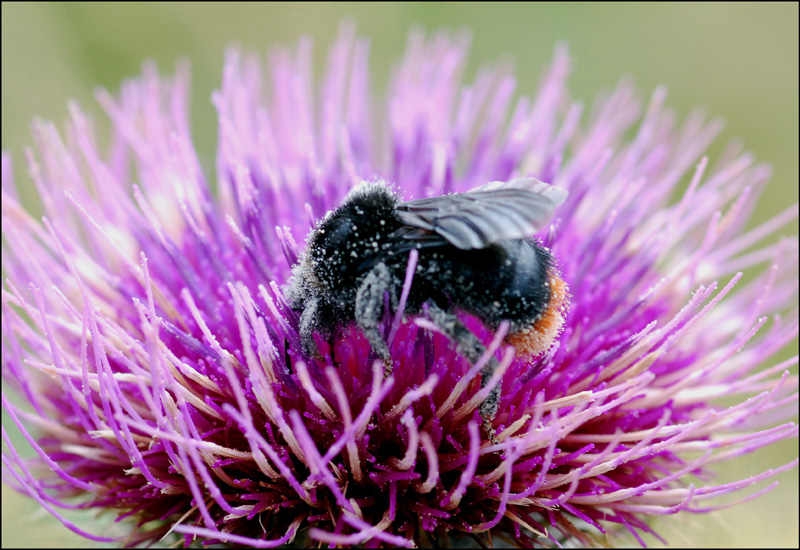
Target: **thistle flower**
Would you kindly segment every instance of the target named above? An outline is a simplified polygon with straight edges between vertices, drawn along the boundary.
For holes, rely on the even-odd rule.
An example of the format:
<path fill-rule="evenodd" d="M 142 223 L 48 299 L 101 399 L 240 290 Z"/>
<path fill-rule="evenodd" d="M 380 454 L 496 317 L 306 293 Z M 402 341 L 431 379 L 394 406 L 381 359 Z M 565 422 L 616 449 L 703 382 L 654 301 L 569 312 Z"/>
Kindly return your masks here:
<path fill-rule="evenodd" d="M 120 543 L 135 545 L 170 537 L 271 548 L 297 540 L 336 545 L 395 546 L 445 545 L 452 537 L 504 538 L 517 545 L 588 544 L 607 531 L 652 532 L 647 520 L 654 516 L 710 510 L 707 499 L 740 490 L 795 466 L 797 460 L 740 482 L 714 486 L 707 478 L 713 465 L 798 433 L 794 423 L 776 424 L 796 413 L 797 379 L 786 371 L 798 358 L 769 362 L 797 333 L 797 242 L 771 236 L 798 214 L 796 204 L 755 229 L 744 231 L 755 200 L 769 178 L 769 169 L 732 145 L 712 167 L 703 154 L 721 127 L 694 111 L 681 124 L 665 106 L 662 88 L 643 106 L 627 81 L 599 100 L 588 118 L 566 92 L 569 57 L 559 48 L 534 100 L 522 97 L 512 106 L 514 78 L 500 69 L 485 69 L 466 87 L 460 82 L 468 44 L 462 37 L 411 35 L 407 52 L 395 72 L 385 104 L 371 103 L 366 44 L 346 28 L 331 50 L 318 98 L 313 91 L 310 42 L 271 55 L 266 76 L 258 58 L 231 50 L 214 103 L 220 118 L 215 178 L 204 171 L 192 145 L 187 114 L 188 69 L 180 64 L 173 79 L 163 79 L 148 64 L 141 78 L 125 83 L 118 97 L 97 93 L 113 127 L 110 149 L 96 143 L 92 121 L 75 105 L 63 138 L 51 123 L 34 124 L 35 148 L 25 159 L 46 214 L 41 224 L 20 207 L 9 155 L 3 155 L 3 407 L 37 455 L 22 460 L 4 430 L 3 480 L 32 497 L 70 529 L 96 541 L 109 538 L 84 532 L 58 513 L 57 507 L 110 510 L 133 526 Z M 552 349 L 531 362 L 502 345 L 505 328 L 492 335 L 473 319 L 464 318 L 501 362 L 495 377 L 481 389 L 479 364 L 469 364 L 426 318 L 387 314 L 384 325 L 396 366 L 388 379 L 355 327 L 321 348 L 323 359 L 303 362 L 296 318 L 283 292 L 308 230 L 356 184 L 380 178 L 393 182 L 406 198 L 462 191 L 487 182 L 529 175 L 569 190 L 569 197 L 539 240 L 551 250 L 573 299 L 563 330 Z M 478 407 L 496 383 L 502 386 L 493 442 L 481 431 Z M 5 391 L 12 390 L 28 404 L 17 406 Z M 411 266 L 403 292 L 414 284 Z"/>

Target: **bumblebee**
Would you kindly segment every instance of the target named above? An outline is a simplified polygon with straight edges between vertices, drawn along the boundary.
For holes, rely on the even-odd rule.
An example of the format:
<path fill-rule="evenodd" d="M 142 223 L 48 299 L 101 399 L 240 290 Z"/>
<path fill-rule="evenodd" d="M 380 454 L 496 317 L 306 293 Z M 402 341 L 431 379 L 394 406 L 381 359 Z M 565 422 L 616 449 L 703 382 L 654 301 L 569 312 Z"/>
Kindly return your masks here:
<path fill-rule="evenodd" d="M 392 373 L 393 361 L 381 328 L 387 293 L 392 311 L 396 311 L 411 249 L 418 250 L 418 259 L 405 311 L 415 316 L 424 313 L 455 343 L 457 351 L 474 364 L 486 350 L 484 346 L 456 315 L 460 311 L 473 315 L 494 331 L 504 319 L 511 323 L 506 341 L 516 347 L 518 355 L 535 356 L 547 350 L 561 329 L 567 301 L 567 287 L 560 277 L 549 252 L 530 236 L 545 227 L 557 206 L 566 199 L 566 191 L 529 177 L 503 182 L 492 182 L 466 192 L 403 202 L 384 181 L 365 182 L 355 187 L 338 207 L 328 213 L 309 234 L 306 247 L 294 268 L 286 293 L 290 306 L 300 314 L 299 329 L 303 352 L 312 358 L 318 354 L 313 334 L 330 337 L 342 327 L 356 324 L 363 332 L 375 353 L 384 363 L 386 376 Z M 489 431 L 499 403 L 500 383 L 481 405 L 480 412 Z M 499 363 L 492 357 L 482 371 L 482 385 L 486 384 Z"/>

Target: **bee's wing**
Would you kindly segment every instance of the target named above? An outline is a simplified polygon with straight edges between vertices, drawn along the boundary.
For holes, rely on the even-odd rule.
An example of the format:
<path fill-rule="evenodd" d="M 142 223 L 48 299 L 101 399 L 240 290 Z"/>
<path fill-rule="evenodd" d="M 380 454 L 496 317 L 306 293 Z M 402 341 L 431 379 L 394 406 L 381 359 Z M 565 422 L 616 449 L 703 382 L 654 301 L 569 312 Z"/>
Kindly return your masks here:
<path fill-rule="evenodd" d="M 546 225 L 556 207 L 566 198 L 567 192 L 532 178 L 522 178 L 504 182 L 491 182 L 465 193 L 409 201 L 397 205 L 397 218 L 410 229 L 401 232 L 405 239 L 430 241 L 431 232 L 460 249 L 479 249 L 504 240 L 519 239 L 537 232 Z"/>

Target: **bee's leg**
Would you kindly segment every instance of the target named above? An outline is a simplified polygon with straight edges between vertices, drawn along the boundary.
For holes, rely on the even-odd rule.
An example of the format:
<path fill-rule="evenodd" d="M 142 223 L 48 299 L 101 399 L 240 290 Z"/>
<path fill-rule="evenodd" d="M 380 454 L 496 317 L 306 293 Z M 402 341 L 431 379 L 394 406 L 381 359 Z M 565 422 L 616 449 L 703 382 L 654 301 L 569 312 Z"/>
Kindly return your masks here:
<path fill-rule="evenodd" d="M 317 322 L 318 316 L 317 308 L 318 304 L 316 299 L 310 299 L 305 303 L 305 307 L 301 315 L 299 327 L 300 331 L 300 339 L 303 353 L 309 358 L 320 360 L 321 356 L 317 348 L 313 335 L 314 331 L 319 328 Z"/>
<path fill-rule="evenodd" d="M 434 304 L 430 304 L 428 312 L 431 319 L 450 339 L 456 343 L 457 351 L 462 355 L 466 357 L 469 362 L 476 363 L 485 352 L 486 348 L 474 334 L 466 327 L 456 315 L 445 310 Z M 501 384 L 497 383 L 480 407 L 480 413 L 484 423 L 484 427 L 491 440 L 496 441 L 494 428 L 492 422 L 496 414 L 500 399 Z M 486 386 L 499 364 L 493 355 L 487 362 L 482 371 L 481 387 Z"/>
<path fill-rule="evenodd" d="M 357 292 L 355 303 L 355 316 L 356 322 L 365 335 L 372 348 L 384 364 L 384 377 L 391 376 L 393 364 L 389 348 L 379 328 L 381 316 L 384 310 L 384 296 L 387 291 L 392 294 L 393 286 L 391 274 L 385 264 L 379 263 L 368 273 Z"/>
<path fill-rule="evenodd" d="M 288 341 L 284 340 L 284 359 L 287 371 L 291 376 L 292 372 L 292 366 L 291 357 L 289 353 L 289 345 Z"/>

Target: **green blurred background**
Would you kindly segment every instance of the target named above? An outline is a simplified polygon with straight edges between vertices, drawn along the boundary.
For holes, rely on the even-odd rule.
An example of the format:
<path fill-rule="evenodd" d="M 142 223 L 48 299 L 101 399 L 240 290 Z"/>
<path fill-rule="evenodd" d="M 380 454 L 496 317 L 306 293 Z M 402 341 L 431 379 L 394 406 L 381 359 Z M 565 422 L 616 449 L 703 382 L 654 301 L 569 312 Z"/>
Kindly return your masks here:
<path fill-rule="evenodd" d="M 22 3 L 2 3 L 2 149 L 12 153 L 19 181 L 27 181 L 21 172 L 22 149 L 30 143 L 29 121 L 36 116 L 62 123 L 66 116 L 66 100 L 73 97 L 91 112 L 100 113 L 91 93 L 97 85 L 116 91 L 121 80 L 138 74 L 143 59 L 155 59 L 163 72 L 170 72 L 179 56 L 191 60 L 193 77 L 192 108 L 194 138 L 202 158 L 212 159 L 216 138 L 215 116 L 209 99 L 220 78 L 224 48 L 233 42 L 262 52 L 271 45 L 293 46 L 302 34 L 315 39 L 317 69 L 323 64 L 325 48 L 332 42 L 342 17 L 356 21 L 359 34 L 370 38 L 373 90 L 384 92 L 391 64 L 402 54 L 408 29 L 415 24 L 427 30 L 469 28 L 474 35 L 468 77 L 479 66 L 502 57 L 515 60 L 519 93 L 533 94 L 542 68 L 551 58 L 555 43 L 566 39 L 576 67 L 569 83 L 574 97 L 590 104 L 598 91 L 613 86 L 623 74 L 633 76 L 645 99 L 657 84 L 669 86 L 668 103 L 682 116 L 699 104 L 728 123 L 712 155 L 729 139 L 741 136 L 749 149 L 774 166 L 774 177 L 756 212 L 756 224 L 798 200 L 798 5 L 794 3 L 687 3 L 673 4 L 543 3 L 539 4 L 465 3 L 361 4 L 357 3 L 267 4 Z M 757 500 L 709 515 L 682 515 L 660 519 L 657 530 L 674 546 L 723 547 L 798 546 L 798 471 L 782 475 L 779 488 Z M 2 485 L 2 547 L 89 546 L 93 544 L 64 529 L 33 501 L 22 497 Z M 746 477 L 789 461 L 798 454 L 796 438 L 721 467 L 720 482 Z M 68 515 L 84 527 L 96 527 L 96 520 L 89 513 Z M 797 227 L 788 227 L 785 233 L 797 234 Z M 646 538 L 651 545 L 661 546 L 655 539 Z M 796 342 L 786 354 L 796 353 Z"/>

